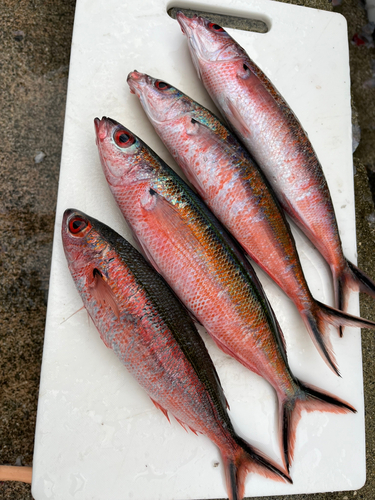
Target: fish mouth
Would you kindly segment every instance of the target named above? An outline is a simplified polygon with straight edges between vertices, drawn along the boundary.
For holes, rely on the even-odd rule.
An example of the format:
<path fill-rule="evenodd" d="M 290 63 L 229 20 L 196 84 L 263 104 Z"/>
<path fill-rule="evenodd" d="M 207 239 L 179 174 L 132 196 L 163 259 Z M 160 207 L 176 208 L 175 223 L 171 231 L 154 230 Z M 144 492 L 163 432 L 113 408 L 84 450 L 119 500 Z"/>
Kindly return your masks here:
<path fill-rule="evenodd" d="M 191 18 L 187 17 L 182 13 L 184 12 L 178 11 L 176 15 L 176 19 L 180 25 L 182 32 L 187 36 L 189 36 L 194 28 L 193 29 L 193 25 L 199 23 L 199 16 L 195 15 Z"/>
<path fill-rule="evenodd" d="M 200 78 L 201 78 L 200 66 L 199 61 L 210 64 L 222 61 L 221 60 L 221 55 L 226 52 L 228 45 L 231 45 L 232 41 L 231 37 L 225 32 L 228 37 L 228 42 L 222 42 L 218 48 L 211 47 L 206 38 L 205 33 L 208 29 L 207 26 L 209 22 L 207 18 L 195 15 L 191 18 L 187 17 L 180 11 L 176 14 L 176 18 L 180 25 L 182 31 L 186 36 L 194 65 Z"/>
<path fill-rule="evenodd" d="M 102 119 L 97 118 L 97 116 L 94 120 L 94 123 L 97 140 L 97 144 L 105 139 L 110 136 L 111 132 L 112 131 L 114 126 L 119 126 L 120 124 L 116 121 L 108 117 L 103 116 Z"/>
<path fill-rule="evenodd" d="M 205 53 L 204 46 L 201 42 L 197 33 L 197 29 L 196 28 L 200 25 L 204 25 L 204 18 L 199 16 L 195 15 L 191 18 L 187 17 L 180 11 L 176 13 L 176 18 L 180 26 L 183 33 L 187 38 L 188 44 L 192 58 L 193 63 L 195 67 L 199 77 L 201 80 L 201 73 L 200 69 L 199 60 L 200 59 L 206 62 L 210 62 Z"/>
<path fill-rule="evenodd" d="M 148 116 L 153 118 L 153 114 L 150 105 L 149 99 L 145 98 L 144 93 L 149 86 L 151 89 L 153 79 L 148 75 L 135 70 L 129 73 L 127 78 L 127 82 L 129 86 L 131 93 L 136 95 L 139 99 L 145 111 Z"/>
<path fill-rule="evenodd" d="M 124 154 L 131 155 L 137 154 L 140 145 L 136 143 L 136 148 L 129 147 L 141 140 L 137 136 L 120 123 L 111 118 L 103 116 L 102 119 L 95 118 L 94 123 L 96 135 L 96 142 L 100 160 L 107 181 L 110 186 L 118 185 L 122 178 L 130 172 L 134 166 L 127 168 L 122 159 Z M 117 143 L 116 135 L 119 131 L 132 140 L 131 144 L 123 148 Z"/>
<path fill-rule="evenodd" d="M 151 83 L 151 79 L 147 74 L 141 73 L 136 70 L 133 70 L 135 71 L 129 73 L 127 77 L 127 82 L 130 88 L 131 93 L 136 94 L 139 98 L 141 93 L 141 88 Z"/>
<path fill-rule="evenodd" d="M 161 113 L 159 112 L 160 106 L 159 97 L 160 99 L 160 92 L 155 87 L 155 82 L 158 80 L 148 75 L 135 70 L 128 75 L 127 80 L 131 93 L 135 94 L 139 99 L 145 112 L 151 121 L 157 124 L 161 124 L 169 120 L 160 118 Z M 167 98 L 163 103 L 163 115 L 167 110 L 171 110 L 177 103 L 172 100 L 170 105 Z"/>

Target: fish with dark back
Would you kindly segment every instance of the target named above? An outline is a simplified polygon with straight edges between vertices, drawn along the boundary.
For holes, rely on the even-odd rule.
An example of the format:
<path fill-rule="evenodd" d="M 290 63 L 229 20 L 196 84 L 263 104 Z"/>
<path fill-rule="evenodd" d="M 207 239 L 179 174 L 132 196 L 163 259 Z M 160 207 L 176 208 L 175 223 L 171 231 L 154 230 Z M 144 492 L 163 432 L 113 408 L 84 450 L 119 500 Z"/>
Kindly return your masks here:
<path fill-rule="evenodd" d="M 195 433 L 202 433 L 211 439 L 219 448 L 224 464 L 229 499 L 239 500 L 243 497 L 246 474 L 255 472 L 275 480 L 291 481 L 288 474 L 279 469 L 277 465 L 242 439 L 235 433 L 227 412 L 227 403 L 217 373 L 204 344 L 191 318 L 163 279 L 127 241 L 109 227 L 77 210 L 69 209 L 64 212 L 62 224 L 62 238 L 64 250 L 72 277 L 85 306 L 106 346 L 112 350 L 150 397 L 156 407 L 168 417 L 169 413 Z"/>

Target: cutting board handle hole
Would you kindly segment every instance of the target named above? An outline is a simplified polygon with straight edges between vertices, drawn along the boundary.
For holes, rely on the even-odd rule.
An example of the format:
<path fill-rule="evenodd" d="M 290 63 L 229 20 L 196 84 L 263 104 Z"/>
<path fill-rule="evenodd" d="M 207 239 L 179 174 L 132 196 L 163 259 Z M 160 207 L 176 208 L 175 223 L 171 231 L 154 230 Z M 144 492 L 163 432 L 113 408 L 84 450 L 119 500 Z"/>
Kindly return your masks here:
<path fill-rule="evenodd" d="M 205 17 L 225 28 L 229 28 L 238 29 L 244 31 L 249 31 L 263 34 L 269 32 L 270 26 L 263 20 L 250 18 L 204 11 L 197 10 L 180 7 L 168 7 L 167 11 L 168 15 L 174 19 L 176 19 L 176 13 L 180 11 L 184 13 L 188 17 L 192 17 L 195 15 Z"/>

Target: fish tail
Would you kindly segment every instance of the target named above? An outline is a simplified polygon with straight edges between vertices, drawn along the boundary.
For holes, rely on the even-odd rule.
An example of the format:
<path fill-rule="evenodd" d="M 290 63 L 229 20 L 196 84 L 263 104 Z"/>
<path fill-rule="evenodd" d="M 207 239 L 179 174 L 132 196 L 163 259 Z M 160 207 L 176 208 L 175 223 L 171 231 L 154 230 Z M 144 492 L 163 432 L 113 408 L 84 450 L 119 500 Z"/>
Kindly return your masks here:
<path fill-rule="evenodd" d="M 365 293 L 375 298 L 375 281 L 351 262 L 346 259 L 346 265 L 343 271 L 342 271 L 337 275 L 334 274 L 334 279 L 335 307 L 340 310 L 347 311 L 349 298 L 351 291 L 357 291 Z M 340 335 L 342 337 L 342 327 L 339 327 Z"/>
<path fill-rule="evenodd" d="M 324 391 L 298 381 L 298 388 L 295 395 L 279 403 L 279 438 L 281 450 L 283 450 L 285 465 L 288 471 L 293 460 L 295 445 L 297 425 L 301 417 L 302 411 L 310 412 L 315 411 L 335 413 L 356 413 L 355 408 L 345 401 L 338 398 Z"/>
<path fill-rule="evenodd" d="M 348 326 L 364 328 L 375 329 L 375 322 L 360 317 L 354 316 L 326 305 L 316 300 L 315 300 L 311 307 L 301 312 L 304 322 L 314 343 L 322 357 L 332 371 L 340 376 L 332 345 L 329 336 L 329 329 L 328 325 L 332 325 L 339 330 L 341 336 L 341 326 Z"/>
<path fill-rule="evenodd" d="M 242 500 L 245 492 L 245 480 L 248 473 L 255 472 L 268 478 L 278 481 L 284 481 L 292 483 L 289 474 L 281 470 L 275 463 L 249 444 L 239 436 L 235 435 L 234 438 L 236 445 L 233 454 L 227 455 L 222 450 L 222 456 L 224 465 L 227 491 L 230 500 Z"/>
<path fill-rule="evenodd" d="M 319 306 L 319 316 L 326 322 L 336 327 L 345 326 L 349 326 L 372 329 L 375 329 L 375 322 L 370 320 L 355 316 L 339 310 L 333 308 L 317 301 L 317 305 Z"/>
<path fill-rule="evenodd" d="M 347 260 L 347 268 L 348 268 L 346 281 L 351 288 L 367 294 L 375 298 L 375 281 L 369 276 L 355 265 Z"/>
<path fill-rule="evenodd" d="M 318 351 L 328 366 L 336 375 L 340 376 L 340 374 L 329 335 L 329 331 L 327 321 L 327 316 L 325 313 L 325 308 L 330 309 L 317 301 L 315 301 L 312 307 L 301 312 L 306 327 Z M 328 323 L 333 324 L 332 319 Z"/>

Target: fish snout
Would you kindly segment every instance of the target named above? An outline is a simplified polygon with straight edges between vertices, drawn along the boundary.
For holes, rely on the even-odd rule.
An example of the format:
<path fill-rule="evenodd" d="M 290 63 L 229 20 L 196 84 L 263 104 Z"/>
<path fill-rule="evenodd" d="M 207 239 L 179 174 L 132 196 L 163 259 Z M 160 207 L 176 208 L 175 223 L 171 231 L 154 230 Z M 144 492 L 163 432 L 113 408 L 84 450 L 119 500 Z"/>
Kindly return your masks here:
<path fill-rule="evenodd" d="M 138 97 L 141 91 L 142 87 L 143 87 L 151 83 L 151 79 L 150 78 L 147 74 L 141 73 L 135 70 L 132 72 L 130 72 L 127 78 L 127 82 L 130 88 L 131 93 L 136 94 L 138 94 Z"/>
<path fill-rule="evenodd" d="M 182 29 L 182 26 L 192 29 L 193 29 L 199 25 L 203 25 L 207 19 L 204 17 L 195 14 L 191 17 L 184 15 L 182 11 L 178 11 L 176 15 L 176 18 Z"/>
<path fill-rule="evenodd" d="M 114 127 L 119 125 L 119 123 L 112 119 L 107 117 L 102 117 L 102 119 L 96 118 L 94 119 L 94 123 L 97 140 L 97 141 L 101 142 L 109 136 Z"/>
<path fill-rule="evenodd" d="M 139 80 L 144 76 L 145 76 L 144 74 L 137 71 L 137 70 L 133 70 L 135 71 L 130 72 L 127 77 L 127 81 L 129 82 L 129 80 Z"/>
<path fill-rule="evenodd" d="M 178 22 L 181 28 L 182 32 L 186 35 L 190 33 L 193 28 L 194 22 L 196 22 L 197 17 L 196 15 L 192 18 L 190 18 L 186 16 L 180 11 L 176 13 L 176 19 Z"/>

